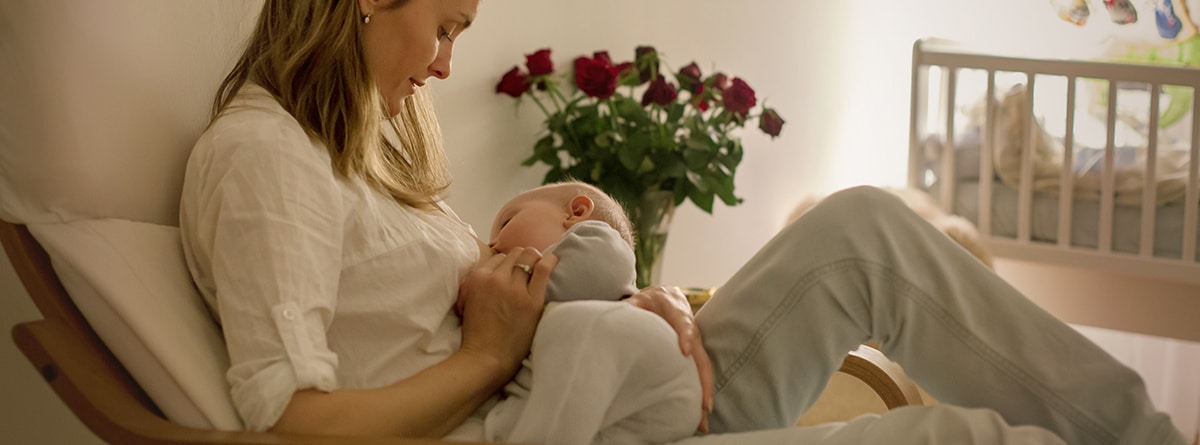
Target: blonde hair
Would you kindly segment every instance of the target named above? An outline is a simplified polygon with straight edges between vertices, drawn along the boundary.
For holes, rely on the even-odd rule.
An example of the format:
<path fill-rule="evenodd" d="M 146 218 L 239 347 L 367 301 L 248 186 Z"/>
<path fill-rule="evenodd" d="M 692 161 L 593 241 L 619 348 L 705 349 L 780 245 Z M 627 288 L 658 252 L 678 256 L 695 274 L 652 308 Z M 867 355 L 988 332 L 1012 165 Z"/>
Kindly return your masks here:
<path fill-rule="evenodd" d="M 363 24 L 357 2 L 329 0 L 266 0 L 256 28 L 234 68 L 219 86 L 211 115 L 214 122 L 232 102 L 245 84 L 250 81 L 266 89 L 309 135 L 323 142 L 330 154 L 334 170 L 345 177 L 358 177 L 374 188 L 401 203 L 419 209 L 436 210 L 441 195 L 451 183 L 438 125 L 428 94 L 419 92 L 404 99 L 397 117 L 386 118 L 397 139 L 395 144 L 387 139 L 384 124 L 384 106 L 375 80 L 367 68 L 361 36 Z M 395 0 L 382 9 L 402 7 L 409 0 Z"/>
<path fill-rule="evenodd" d="M 594 202 L 593 213 L 591 219 L 605 223 L 611 226 L 631 248 L 634 247 L 634 238 L 631 221 L 624 209 L 616 200 L 599 188 L 591 184 L 576 180 L 568 180 L 552 184 L 553 186 L 562 187 L 573 195 L 569 199 L 576 195 L 585 195 Z"/>

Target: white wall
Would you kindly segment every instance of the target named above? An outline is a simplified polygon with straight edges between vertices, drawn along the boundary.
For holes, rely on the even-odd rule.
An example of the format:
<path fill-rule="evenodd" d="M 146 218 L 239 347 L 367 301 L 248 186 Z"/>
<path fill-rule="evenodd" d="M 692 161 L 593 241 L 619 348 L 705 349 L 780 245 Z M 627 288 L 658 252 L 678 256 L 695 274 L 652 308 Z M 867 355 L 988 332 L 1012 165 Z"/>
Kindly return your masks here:
<path fill-rule="evenodd" d="M 712 66 L 744 78 L 788 120 L 782 135 L 773 142 L 754 128 L 743 131 L 747 152 L 736 179 L 737 193 L 746 199 L 739 207 L 718 206 L 711 217 L 685 202 L 673 225 L 665 256 L 664 281 L 669 284 L 703 286 L 720 285 L 772 235 L 801 196 L 810 193 L 825 193 L 856 184 L 901 185 L 905 180 L 911 47 L 918 37 L 937 36 L 1015 49 L 1056 47 L 1066 51 L 1094 37 L 1060 21 L 1045 0 L 1016 0 L 1001 2 L 967 2 L 952 0 L 919 0 L 903 2 L 762 0 L 736 4 L 717 0 L 688 0 L 577 2 L 530 0 L 519 2 L 482 2 L 480 22 L 458 42 L 453 78 L 438 87 L 442 120 L 457 181 L 449 201 L 463 218 L 485 232 L 493 212 L 508 196 L 538 184 L 544 169 L 520 167 L 540 130 L 541 113 L 530 103 L 516 111 L 510 98 L 493 94 L 494 84 L 509 67 L 523 63 L 523 54 L 545 47 L 552 47 L 558 67 L 567 66 L 574 57 L 604 49 L 619 61 L 631 58 L 635 45 L 654 44 L 674 69 L 696 60 L 707 73 Z M 1086 29 L 1105 29 L 1104 23 L 1093 23 Z M 1018 26 L 1033 30 L 1014 34 Z"/>
<path fill-rule="evenodd" d="M 631 58 L 635 45 L 654 44 L 674 69 L 695 60 L 706 72 L 712 66 L 744 78 L 789 121 L 781 137 L 771 142 L 754 128 L 744 132 L 747 152 L 736 181 L 738 194 L 747 200 L 740 207 L 717 207 L 712 217 L 687 204 L 678 211 L 665 257 L 664 281 L 674 285 L 719 286 L 769 238 L 802 195 L 826 192 L 854 184 L 902 185 L 907 139 L 910 50 L 913 40 L 930 35 L 1026 48 L 1070 46 L 1087 35 L 1058 22 L 1046 0 L 967 1 L 955 0 L 911 0 L 902 2 L 859 0 L 760 0 L 741 2 L 722 0 L 612 0 L 591 2 L 554 0 L 484 0 L 477 25 L 459 40 L 452 79 L 437 86 L 438 102 L 456 180 L 449 201 L 464 219 L 484 232 L 499 204 L 520 190 L 537 185 L 543 170 L 518 166 L 534 142 L 540 117 L 533 106 L 515 111 L 510 99 L 492 94 L 500 75 L 534 49 L 551 46 L 561 67 L 580 54 L 606 49 L 618 60 Z M 85 443 L 87 436 L 7 340 L 0 349 L 0 408 L 0 435 L 16 443 Z M 35 315 L 4 263 L 0 263 L 0 320 L 5 328 Z M 1094 11 L 1092 28 L 1103 27 L 1104 11 Z"/>

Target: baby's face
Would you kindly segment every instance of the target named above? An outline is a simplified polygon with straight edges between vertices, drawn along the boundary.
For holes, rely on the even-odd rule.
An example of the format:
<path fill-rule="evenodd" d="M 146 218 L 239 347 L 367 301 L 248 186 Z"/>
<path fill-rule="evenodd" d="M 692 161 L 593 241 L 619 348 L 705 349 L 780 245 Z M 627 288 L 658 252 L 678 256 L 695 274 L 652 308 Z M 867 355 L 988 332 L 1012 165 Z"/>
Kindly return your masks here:
<path fill-rule="evenodd" d="M 532 247 L 542 251 L 559 240 L 569 227 L 568 220 L 570 216 L 568 204 L 557 199 L 553 193 L 543 189 L 535 189 L 517 196 L 505 204 L 497 214 L 491 229 L 489 246 L 499 253 L 507 253 L 517 247 Z"/>

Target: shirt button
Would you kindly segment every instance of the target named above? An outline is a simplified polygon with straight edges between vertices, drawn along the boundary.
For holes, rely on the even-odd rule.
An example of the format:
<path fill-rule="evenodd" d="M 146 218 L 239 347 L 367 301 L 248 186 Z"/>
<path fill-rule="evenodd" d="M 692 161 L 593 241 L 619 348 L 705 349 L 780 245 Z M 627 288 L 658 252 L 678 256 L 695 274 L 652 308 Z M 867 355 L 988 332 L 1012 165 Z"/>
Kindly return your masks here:
<path fill-rule="evenodd" d="M 282 313 L 283 318 L 290 321 L 295 319 L 295 314 L 293 310 L 291 309 L 285 309 Z"/>

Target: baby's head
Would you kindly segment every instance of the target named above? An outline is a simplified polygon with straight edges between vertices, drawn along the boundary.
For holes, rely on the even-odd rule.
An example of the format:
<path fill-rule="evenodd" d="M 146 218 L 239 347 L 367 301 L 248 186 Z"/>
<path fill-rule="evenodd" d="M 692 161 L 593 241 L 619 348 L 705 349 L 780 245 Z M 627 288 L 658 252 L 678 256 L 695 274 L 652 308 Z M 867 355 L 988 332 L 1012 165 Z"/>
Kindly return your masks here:
<path fill-rule="evenodd" d="M 592 220 L 606 223 L 618 232 L 624 240 L 632 246 L 633 242 L 631 224 L 622 207 L 607 194 L 592 185 L 576 181 L 569 181 L 546 185 L 524 192 L 505 203 L 497 214 L 491 229 L 489 246 L 498 252 L 505 253 L 516 247 L 531 247 L 544 251 L 559 240 L 567 230 L 579 222 Z"/>

